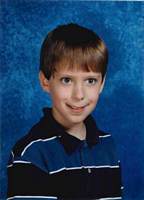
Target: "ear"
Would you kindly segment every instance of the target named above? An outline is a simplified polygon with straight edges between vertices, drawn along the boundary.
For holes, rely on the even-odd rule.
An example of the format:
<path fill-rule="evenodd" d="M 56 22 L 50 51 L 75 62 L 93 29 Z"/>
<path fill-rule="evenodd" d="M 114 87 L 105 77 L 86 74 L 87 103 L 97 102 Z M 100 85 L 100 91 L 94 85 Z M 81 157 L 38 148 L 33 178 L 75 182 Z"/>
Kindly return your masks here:
<path fill-rule="evenodd" d="M 104 87 L 106 76 L 103 78 L 102 84 L 101 84 L 99 93 L 101 93 Z"/>
<path fill-rule="evenodd" d="M 42 71 L 40 71 L 39 74 L 39 79 L 41 86 L 42 87 L 44 91 L 49 92 L 50 92 L 49 80 L 47 79 Z"/>

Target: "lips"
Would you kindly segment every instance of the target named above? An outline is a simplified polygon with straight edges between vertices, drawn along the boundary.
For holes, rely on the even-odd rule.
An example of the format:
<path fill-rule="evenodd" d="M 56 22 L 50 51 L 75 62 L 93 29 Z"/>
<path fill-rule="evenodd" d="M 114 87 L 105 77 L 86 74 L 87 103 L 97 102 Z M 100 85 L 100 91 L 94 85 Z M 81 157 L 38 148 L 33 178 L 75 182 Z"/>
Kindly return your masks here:
<path fill-rule="evenodd" d="M 67 104 L 66 105 L 74 111 L 77 112 L 82 112 L 87 105 L 81 106 L 75 106 Z"/>

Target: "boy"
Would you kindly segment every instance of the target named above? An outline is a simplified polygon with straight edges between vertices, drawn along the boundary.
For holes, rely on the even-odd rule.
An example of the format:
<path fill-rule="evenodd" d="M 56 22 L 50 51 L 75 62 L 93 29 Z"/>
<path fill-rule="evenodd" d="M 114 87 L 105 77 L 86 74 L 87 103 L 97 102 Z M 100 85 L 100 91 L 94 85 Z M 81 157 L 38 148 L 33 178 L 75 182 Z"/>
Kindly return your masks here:
<path fill-rule="evenodd" d="M 75 24 L 66 24 L 58 27 L 49 33 L 44 41 L 41 49 L 40 66 L 40 70 L 39 77 L 42 88 L 52 96 L 52 108 L 44 108 L 44 117 L 31 129 L 30 133 L 18 142 L 14 147 L 8 167 L 8 199 L 83 199 L 121 199 L 121 182 L 119 162 L 115 154 L 115 148 L 111 136 L 103 132 L 98 129 L 94 120 L 90 114 L 94 109 L 104 85 L 106 71 L 108 59 L 108 52 L 104 43 L 93 31 Z"/>

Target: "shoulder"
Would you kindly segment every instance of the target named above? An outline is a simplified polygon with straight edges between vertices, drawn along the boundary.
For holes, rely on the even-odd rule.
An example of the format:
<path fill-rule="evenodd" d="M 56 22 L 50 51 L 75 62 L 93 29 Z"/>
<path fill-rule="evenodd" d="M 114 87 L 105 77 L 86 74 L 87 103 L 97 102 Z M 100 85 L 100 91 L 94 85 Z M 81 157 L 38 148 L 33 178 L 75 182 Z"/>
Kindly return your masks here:
<path fill-rule="evenodd" d="M 44 118 L 41 118 L 41 120 L 33 126 L 27 134 L 23 137 L 17 141 L 12 150 L 11 157 L 14 159 L 22 157 L 27 149 L 31 149 L 32 151 L 36 151 L 36 148 L 35 148 L 39 143 L 44 142 L 50 141 L 56 138 L 57 136 L 54 135 L 53 131 L 49 128 L 49 124 L 46 122 Z"/>
<path fill-rule="evenodd" d="M 98 134 L 100 139 L 107 138 L 111 139 L 112 137 L 110 133 L 102 131 L 103 130 L 98 129 Z"/>
<path fill-rule="evenodd" d="M 114 142 L 113 138 L 111 134 L 100 129 L 99 129 L 95 120 L 94 116 L 90 115 L 85 121 L 86 122 L 86 126 L 88 134 L 89 137 L 91 141 L 93 141 L 94 144 L 98 144 L 99 143 L 101 147 L 104 146 L 105 146 L 106 149 L 109 146 L 113 146 L 114 148 Z"/>
<path fill-rule="evenodd" d="M 115 144 L 114 137 L 110 134 L 112 133 L 105 132 L 101 130 L 98 130 L 99 140 L 99 142 L 103 144 L 104 145 L 106 145 L 110 147 L 110 146 L 114 148 L 115 148 Z"/>
<path fill-rule="evenodd" d="M 99 144 L 101 147 L 101 149 L 104 153 L 105 151 L 107 155 L 111 157 L 111 160 L 118 162 L 119 162 L 119 158 L 117 149 L 117 145 L 114 137 L 110 133 L 104 132 L 100 130 L 99 131 Z"/>
<path fill-rule="evenodd" d="M 99 139 L 100 143 L 106 144 L 111 146 L 115 146 L 114 138 L 111 133 L 106 132 L 99 130 L 98 129 L 99 135 Z"/>
<path fill-rule="evenodd" d="M 16 166 L 25 166 L 34 165 L 44 170 L 45 171 L 47 171 L 45 163 L 45 159 L 48 159 L 48 155 L 50 155 L 51 150 L 48 154 L 47 150 L 53 148 L 53 146 L 58 146 L 58 139 L 57 141 L 58 136 L 53 134 L 51 130 L 48 125 L 46 126 L 45 127 L 45 122 L 42 120 L 41 119 L 38 123 L 33 126 L 29 132 L 29 133 L 19 140 L 18 141 L 14 146 L 11 152 L 8 163 L 8 168 L 11 169 Z"/>

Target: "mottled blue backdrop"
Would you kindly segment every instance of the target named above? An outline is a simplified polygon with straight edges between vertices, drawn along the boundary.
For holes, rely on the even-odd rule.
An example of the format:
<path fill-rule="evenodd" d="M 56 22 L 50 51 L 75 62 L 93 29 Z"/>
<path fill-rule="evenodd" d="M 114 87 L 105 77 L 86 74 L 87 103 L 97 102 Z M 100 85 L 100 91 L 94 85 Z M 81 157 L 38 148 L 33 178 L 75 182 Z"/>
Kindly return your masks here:
<path fill-rule="evenodd" d="M 144 2 L 123 2 L 109 1 L 105 2 L 91 1 L 57 1 L 15 0 L 1 0 L 0 19 L 1 25 L 0 44 L 1 62 L 0 66 L 1 74 L 1 150 L 1 173 L 0 177 L 1 185 L 1 190 L 0 199 L 5 199 L 7 185 L 6 170 L 6 166 L 11 148 L 19 138 L 26 134 L 33 124 L 37 122 L 42 114 L 42 107 L 51 105 L 51 102 L 47 95 L 41 90 L 38 79 L 39 57 L 40 48 L 43 40 L 47 33 L 57 25 L 72 22 L 78 23 L 96 31 L 105 41 L 109 49 L 110 55 L 109 66 L 105 88 L 96 109 L 93 113 L 100 128 L 111 133 L 115 140 L 122 165 L 123 173 L 123 183 L 125 187 L 125 199 L 130 200 L 144 200 L 144 121 L 143 117 L 144 109 L 144 15 Z"/>

